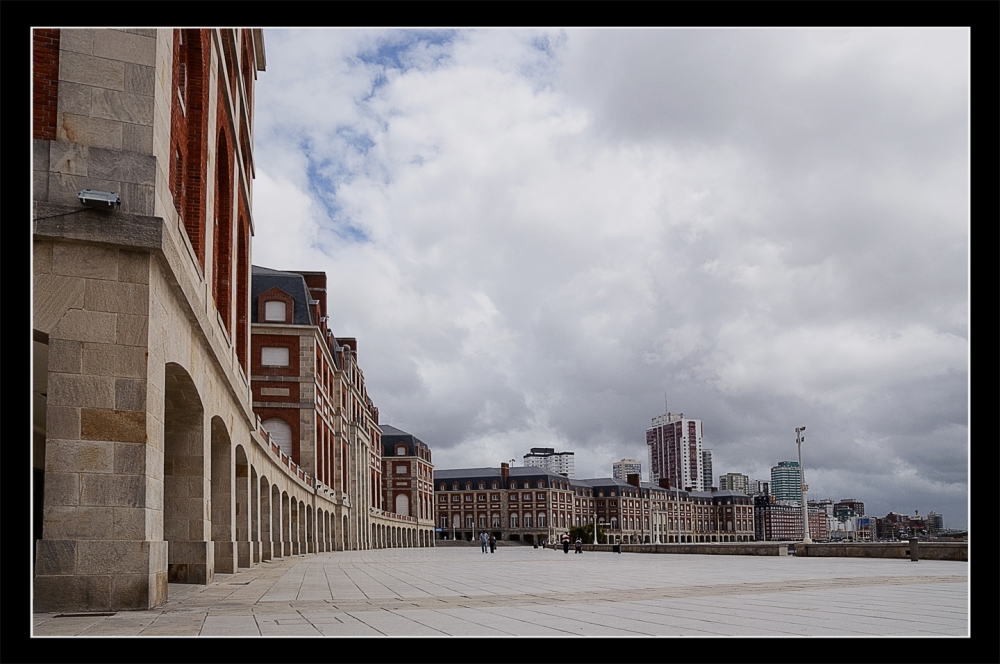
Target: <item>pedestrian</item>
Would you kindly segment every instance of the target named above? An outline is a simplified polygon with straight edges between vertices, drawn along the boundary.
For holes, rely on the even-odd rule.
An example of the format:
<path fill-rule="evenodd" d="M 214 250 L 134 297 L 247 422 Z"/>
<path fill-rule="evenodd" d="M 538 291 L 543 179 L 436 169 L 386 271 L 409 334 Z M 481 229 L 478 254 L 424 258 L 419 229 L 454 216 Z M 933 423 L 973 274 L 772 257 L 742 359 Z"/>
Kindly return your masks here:
<path fill-rule="evenodd" d="M 490 551 L 491 553 L 495 553 L 496 545 L 496 537 L 492 535 L 491 536 L 489 540 Z"/>
<path fill-rule="evenodd" d="M 561 538 L 562 542 L 563 549 L 565 554 L 568 554 L 569 550 L 570 540 L 568 533 L 564 533 Z"/>
<path fill-rule="evenodd" d="M 488 537 L 486 531 L 482 531 L 480 537 L 482 553 L 487 553 Z"/>
<path fill-rule="evenodd" d="M 576 554 L 582 553 L 582 542 L 581 538 L 578 537 L 575 542 L 575 553 L 578 553 Z"/>

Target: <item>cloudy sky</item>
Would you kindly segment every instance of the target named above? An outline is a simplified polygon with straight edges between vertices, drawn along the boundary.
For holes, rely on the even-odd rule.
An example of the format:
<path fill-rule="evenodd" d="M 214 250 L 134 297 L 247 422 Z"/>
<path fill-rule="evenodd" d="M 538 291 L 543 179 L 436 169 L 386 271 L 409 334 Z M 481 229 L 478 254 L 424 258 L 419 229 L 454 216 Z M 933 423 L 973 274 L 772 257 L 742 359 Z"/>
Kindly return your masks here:
<path fill-rule="evenodd" d="M 360 361 L 382 422 L 407 430 L 432 446 L 436 468 L 496 465 L 542 445 L 576 452 L 577 477 L 610 476 L 612 461 L 628 456 L 647 462 L 644 431 L 664 408 L 703 420 L 705 447 L 715 450 L 715 475 L 733 471 L 768 480 L 771 465 L 796 458 L 794 427 L 808 426 L 803 451 L 811 498 L 862 499 L 870 512 L 943 512 L 946 527 L 966 527 L 968 490 L 969 31 L 961 29 L 773 30 L 266 30 L 267 67 L 257 86 L 254 264 L 279 269 L 326 270 L 334 334 L 358 337 Z"/>

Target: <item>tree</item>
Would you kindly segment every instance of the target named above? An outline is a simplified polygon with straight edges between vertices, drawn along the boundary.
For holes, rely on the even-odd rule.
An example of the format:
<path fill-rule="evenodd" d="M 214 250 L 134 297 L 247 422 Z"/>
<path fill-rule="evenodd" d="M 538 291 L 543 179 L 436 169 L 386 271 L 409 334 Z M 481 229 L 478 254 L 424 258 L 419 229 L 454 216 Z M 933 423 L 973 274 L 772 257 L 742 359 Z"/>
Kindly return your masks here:
<path fill-rule="evenodd" d="M 575 542 L 576 539 L 580 539 L 583 543 L 588 544 L 593 543 L 593 524 L 589 523 L 584 526 L 575 526 L 570 528 L 570 534 L 571 540 Z M 598 524 L 598 543 L 606 543 L 606 536 L 604 527 Z"/>

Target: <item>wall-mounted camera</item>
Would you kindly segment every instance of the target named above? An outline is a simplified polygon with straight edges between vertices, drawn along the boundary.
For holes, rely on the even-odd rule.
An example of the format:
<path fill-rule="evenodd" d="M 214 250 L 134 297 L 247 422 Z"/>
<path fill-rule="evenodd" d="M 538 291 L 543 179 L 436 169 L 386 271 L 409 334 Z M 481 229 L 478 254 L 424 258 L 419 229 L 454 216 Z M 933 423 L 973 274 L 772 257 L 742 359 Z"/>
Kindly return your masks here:
<path fill-rule="evenodd" d="M 82 205 L 94 208 L 109 210 L 115 210 L 119 208 L 121 203 L 119 195 L 114 192 L 107 192 L 85 189 L 79 193 L 78 197 Z"/>

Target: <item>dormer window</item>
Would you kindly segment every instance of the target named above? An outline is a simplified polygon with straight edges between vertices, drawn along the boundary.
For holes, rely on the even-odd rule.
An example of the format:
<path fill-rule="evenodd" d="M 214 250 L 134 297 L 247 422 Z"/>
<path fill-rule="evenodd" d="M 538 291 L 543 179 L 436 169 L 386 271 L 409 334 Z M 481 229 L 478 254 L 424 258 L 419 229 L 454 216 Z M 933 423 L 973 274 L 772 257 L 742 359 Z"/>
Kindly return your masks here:
<path fill-rule="evenodd" d="M 270 322 L 286 322 L 287 316 L 287 304 L 282 301 L 273 300 L 265 302 L 265 321 Z"/>
<path fill-rule="evenodd" d="M 405 445 L 400 445 L 396 447 L 396 455 L 399 456 L 406 456 L 407 449 Z"/>

